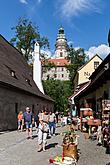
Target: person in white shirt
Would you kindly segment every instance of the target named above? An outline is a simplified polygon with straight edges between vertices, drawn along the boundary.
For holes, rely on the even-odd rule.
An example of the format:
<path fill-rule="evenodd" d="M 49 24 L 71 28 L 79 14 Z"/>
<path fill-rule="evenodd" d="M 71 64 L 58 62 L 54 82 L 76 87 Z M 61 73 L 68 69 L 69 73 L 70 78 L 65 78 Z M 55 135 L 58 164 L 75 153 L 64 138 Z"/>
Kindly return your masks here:
<path fill-rule="evenodd" d="M 39 120 L 38 135 L 38 152 L 42 151 L 42 148 L 44 152 L 45 150 L 45 149 L 47 141 L 47 135 L 49 131 L 49 124 L 48 126 L 49 120 L 49 116 L 47 110 L 44 110 L 44 113 L 41 112 L 39 115 Z"/>

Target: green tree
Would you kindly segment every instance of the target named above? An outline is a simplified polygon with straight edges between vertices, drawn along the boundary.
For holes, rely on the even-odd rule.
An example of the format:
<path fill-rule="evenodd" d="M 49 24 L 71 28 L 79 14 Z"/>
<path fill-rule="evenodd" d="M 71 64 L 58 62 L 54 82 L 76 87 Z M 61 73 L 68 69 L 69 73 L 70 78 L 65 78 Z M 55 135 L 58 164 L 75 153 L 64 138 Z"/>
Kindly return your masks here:
<path fill-rule="evenodd" d="M 55 99 L 55 111 L 57 110 L 61 112 L 63 112 L 68 109 L 68 98 L 72 93 L 70 81 L 63 81 L 51 79 L 49 80 L 43 81 L 43 85 L 45 93 L 46 94 L 50 96 L 54 101 Z"/>
<path fill-rule="evenodd" d="M 32 54 L 34 47 L 34 43 L 37 41 L 39 43 L 40 47 L 48 47 L 49 49 L 49 42 L 47 38 L 48 37 L 41 37 L 39 32 L 38 27 L 35 26 L 29 19 L 25 18 L 19 18 L 16 26 L 11 29 L 15 31 L 15 35 L 10 41 L 10 43 L 16 47 L 19 51 L 23 53 L 24 56 L 28 63 L 31 58 L 32 60 Z"/>
<path fill-rule="evenodd" d="M 87 55 L 85 53 L 83 48 L 80 48 L 76 50 L 71 46 L 69 49 L 69 52 L 67 58 L 70 63 L 69 65 L 66 65 L 67 69 L 69 72 L 69 77 L 72 84 L 73 84 L 73 81 L 77 71 L 79 67 L 80 67 L 85 64 L 88 59 Z"/>

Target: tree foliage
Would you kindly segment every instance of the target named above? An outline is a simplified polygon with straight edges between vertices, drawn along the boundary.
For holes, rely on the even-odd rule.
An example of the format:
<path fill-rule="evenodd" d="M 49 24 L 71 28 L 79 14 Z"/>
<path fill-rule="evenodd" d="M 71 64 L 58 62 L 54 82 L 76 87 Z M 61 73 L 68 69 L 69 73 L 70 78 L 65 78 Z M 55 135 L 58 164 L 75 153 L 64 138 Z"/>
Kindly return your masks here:
<path fill-rule="evenodd" d="M 54 101 L 55 99 L 55 111 L 57 111 L 64 112 L 68 107 L 68 98 L 72 93 L 71 88 L 70 81 L 64 81 L 51 79 L 49 80 L 43 81 L 43 85 L 45 93 L 46 94 L 50 96 Z"/>
<path fill-rule="evenodd" d="M 22 52 L 26 60 L 29 61 L 31 58 L 32 60 L 32 54 L 34 47 L 34 43 L 37 41 L 39 43 L 40 47 L 46 46 L 49 47 L 49 43 L 47 37 L 41 37 L 39 32 L 38 27 L 35 26 L 29 19 L 25 18 L 19 18 L 16 26 L 11 29 L 15 31 L 15 35 L 10 41 L 10 43 L 16 47 L 20 52 Z"/>
<path fill-rule="evenodd" d="M 80 48 L 76 50 L 71 46 L 69 50 L 69 52 L 67 58 L 70 63 L 69 65 L 66 65 L 67 69 L 69 72 L 69 77 L 72 84 L 74 79 L 74 78 L 79 67 L 80 67 L 85 64 L 85 63 L 88 59 L 87 55 L 85 53 L 83 48 Z"/>

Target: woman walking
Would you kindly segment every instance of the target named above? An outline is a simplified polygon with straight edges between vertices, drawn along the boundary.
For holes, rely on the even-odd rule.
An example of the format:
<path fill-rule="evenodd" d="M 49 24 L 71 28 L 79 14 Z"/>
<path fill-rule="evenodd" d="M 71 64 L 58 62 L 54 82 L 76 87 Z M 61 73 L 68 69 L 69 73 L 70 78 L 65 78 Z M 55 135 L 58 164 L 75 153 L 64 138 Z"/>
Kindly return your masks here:
<path fill-rule="evenodd" d="M 39 122 L 38 137 L 38 152 L 42 151 L 42 148 L 44 152 L 45 150 L 45 148 L 47 140 L 47 135 L 49 131 L 49 125 L 48 124 L 49 120 L 49 116 L 46 110 L 45 109 L 44 113 L 40 113 L 39 116 Z"/>

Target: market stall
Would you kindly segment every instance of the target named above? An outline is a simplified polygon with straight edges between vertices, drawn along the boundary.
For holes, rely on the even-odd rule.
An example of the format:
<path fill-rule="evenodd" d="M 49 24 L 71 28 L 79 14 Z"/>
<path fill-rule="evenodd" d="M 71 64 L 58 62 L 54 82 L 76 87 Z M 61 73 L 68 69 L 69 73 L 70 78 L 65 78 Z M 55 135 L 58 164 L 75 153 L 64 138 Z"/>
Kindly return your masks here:
<path fill-rule="evenodd" d="M 92 116 L 93 114 L 92 109 L 90 108 L 80 108 L 80 127 L 81 131 L 83 131 L 88 132 L 88 128 L 87 123 L 88 117 Z"/>

